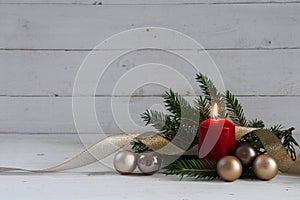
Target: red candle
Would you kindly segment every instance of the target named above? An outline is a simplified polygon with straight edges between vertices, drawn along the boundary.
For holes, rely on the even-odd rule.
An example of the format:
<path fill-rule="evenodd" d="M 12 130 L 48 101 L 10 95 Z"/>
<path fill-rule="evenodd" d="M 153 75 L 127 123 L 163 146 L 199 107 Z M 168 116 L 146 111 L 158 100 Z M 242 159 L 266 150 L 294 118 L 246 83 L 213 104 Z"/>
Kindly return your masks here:
<path fill-rule="evenodd" d="M 198 142 L 199 147 L 198 152 L 199 159 L 214 160 L 218 160 L 227 155 L 230 155 L 234 149 L 236 140 L 235 137 L 235 126 L 229 121 L 225 119 L 217 119 L 218 113 L 218 107 L 215 103 L 213 110 L 213 115 L 216 119 L 208 119 L 204 121 L 199 125 L 198 134 L 199 144 Z"/>

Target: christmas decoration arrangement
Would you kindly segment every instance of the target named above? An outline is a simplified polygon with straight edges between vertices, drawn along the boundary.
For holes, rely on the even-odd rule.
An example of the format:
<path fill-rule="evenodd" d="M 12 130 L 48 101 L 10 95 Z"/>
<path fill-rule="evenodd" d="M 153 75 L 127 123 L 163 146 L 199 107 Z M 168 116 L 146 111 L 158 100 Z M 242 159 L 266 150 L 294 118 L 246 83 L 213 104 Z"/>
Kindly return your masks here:
<path fill-rule="evenodd" d="M 264 122 L 258 119 L 248 120 L 245 117 L 244 110 L 235 96 L 228 91 L 223 94 L 219 93 L 211 80 L 200 72 L 196 77 L 204 96 L 200 96 L 194 101 L 194 105 L 190 105 L 187 100 L 171 90 L 164 95 L 164 100 L 166 109 L 169 113 L 167 114 L 153 110 L 147 110 L 142 116 L 147 125 L 151 125 L 158 130 L 160 136 L 170 141 L 176 136 L 180 123 L 184 123 L 185 129 L 183 130 L 187 136 L 196 133 L 191 147 L 198 145 L 198 155 L 183 155 L 174 162 L 164 168 L 163 172 L 168 175 L 175 175 L 193 177 L 197 179 L 209 179 L 220 178 L 226 181 L 233 181 L 239 178 L 257 178 L 263 180 L 269 180 L 276 176 L 280 168 L 283 172 L 288 171 L 285 166 L 296 160 L 296 155 L 295 148 L 300 147 L 292 135 L 294 128 L 284 129 L 282 125 L 275 125 L 269 128 L 265 128 Z M 153 150 L 139 140 L 135 140 L 132 144 L 133 152 L 140 153 Z M 183 111 L 188 114 L 182 116 Z M 215 143 L 211 144 L 213 139 Z M 231 121 L 227 120 L 228 117 Z"/>
<path fill-rule="evenodd" d="M 181 177 L 192 177 L 198 180 L 208 180 L 220 178 L 225 181 L 232 181 L 242 178 L 269 180 L 275 177 L 278 172 L 300 175 L 300 158 L 296 154 L 296 150 L 299 146 L 292 134 L 295 128 L 284 129 L 283 125 L 277 125 L 267 128 L 262 120 L 255 119 L 247 120 L 242 107 L 236 97 L 228 91 L 223 94 L 219 93 L 212 81 L 202 73 L 195 75 L 203 94 L 194 100 L 192 105 L 185 99 L 170 89 L 163 97 L 167 113 L 160 112 L 155 110 L 148 110 L 141 115 L 147 126 L 152 126 L 158 131 L 139 134 L 122 134 L 108 137 L 96 143 L 64 163 L 43 170 L 33 170 L 11 167 L 0 167 L 0 172 L 11 171 L 48 172 L 54 172 L 72 169 L 88 165 L 115 153 L 113 164 L 116 171 L 124 176 L 133 173 L 136 168 L 144 175 L 150 175 L 160 171 L 168 175 L 177 175 Z M 130 144 L 131 150 L 119 150 Z"/>

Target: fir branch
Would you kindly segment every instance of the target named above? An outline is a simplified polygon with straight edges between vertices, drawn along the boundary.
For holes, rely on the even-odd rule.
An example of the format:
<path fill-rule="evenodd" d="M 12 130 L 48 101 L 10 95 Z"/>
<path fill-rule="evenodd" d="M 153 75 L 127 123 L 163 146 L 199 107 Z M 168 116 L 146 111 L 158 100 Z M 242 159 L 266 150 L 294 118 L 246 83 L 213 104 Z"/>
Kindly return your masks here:
<path fill-rule="evenodd" d="M 178 94 L 170 90 L 164 96 L 164 100 L 166 108 L 171 114 L 168 115 L 158 111 L 152 110 L 146 110 L 146 112 L 142 114 L 142 118 L 145 122 L 146 125 L 150 125 L 159 131 L 159 134 L 169 140 L 172 140 L 173 144 L 181 148 L 185 149 L 193 145 L 197 144 L 198 139 L 197 136 L 197 132 L 199 124 L 199 115 L 198 110 L 190 105 L 189 102 L 182 97 Z M 132 143 L 133 150 L 137 152 L 141 152 L 142 150 L 147 149 L 142 143 L 136 141 Z M 174 140 L 175 134 L 176 138 Z"/>
<path fill-rule="evenodd" d="M 292 127 L 286 130 L 284 130 L 284 127 L 280 124 L 279 124 L 272 126 L 269 130 L 275 134 L 279 139 L 281 139 L 283 145 L 288 151 L 288 152 L 293 160 L 296 160 L 297 157 L 295 147 L 300 147 L 299 145 L 292 135 L 293 130 L 294 132 L 294 127 Z"/>
<path fill-rule="evenodd" d="M 228 91 L 227 90 L 225 95 L 226 101 L 226 105 L 228 113 L 228 115 L 235 125 L 240 126 L 248 126 L 248 123 L 245 117 L 243 109 L 239 102 L 234 96 L 233 94 L 232 94 Z"/>
<path fill-rule="evenodd" d="M 159 131 L 162 135 L 163 136 L 170 140 L 175 136 L 178 128 L 181 122 L 173 118 L 169 115 L 167 115 L 161 112 L 154 110 L 146 110 L 146 112 L 142 114 L 141 118 L 145 121 L 145 125 L 150 125 Z"/>
<path fill-rule="evenodd" d="M 199 124 L 203 121 L 210 118 L 211 112 L 211 107 L 209 103 L 208 99 L 204 98 L 200 96 L 200 97 L 195 100 L 194 103 L 194 104 L 196 108 L 199 112 Z"/>
<path fill-rule="evenodd" d="M 161 135 L 166 137 L 179 147 L 185 149 L 191 145 L 195 145 L 197 142 L 197 132 L 199 124 L 199 114 L 198 110 L 190 105 L 189 102 L 177 93 L 170 90 L 164 95 L 164 100 L 167 111 L 171 113 L 170 117 L 166 119 L 166 124 L 169 124 L 169 126 L 166 126 L 161 129 L 155 128 L 161 132 Z M 169 129 L 173 131 L 171 135 L 169 133 Z M 173 139 L 176 134 L 176 140 Z M 172 137 L 168 137 L 167 133 Z"/>
<path fill-rule="evenodd" d="M 180 122 L 180 126 L 177 131 L 176 135 L 177 136 L 172 139 L 172 143 L 179 147 L 179 148 L 186 149 L 186 150 L 190 147 L 195 145 L 198 144 L 198 135 L 197 133 L 199 124 L 197 123 L 196 125 L 195 123 L 190 121 L 189 119 L 181 118 Z"/>
<path fill-rule="evenodd" d="M 272 132 L 280 139 L 284 136 L 282 135 L 284 127 L 284 126 L 280 124 L 276 124 L 272 126 L 268 129 Z"/>
<path fill-rule="evenodd" d="M 145 123 L 145 125 L 150 125 L 159 131 L 160 131 L 161 136 L 162 136 L 170 140 L 176 135 L 176 132 L 179 126 L 179 124 L 178 120 L 176 120 L 172 119 L 170 115 L 167 115 L 161 112 L 153 110 L 146 110 L 141 116 Z M 132 143 L 131 141 L 131 146 L 132 150 L 136 153 L 141 153 L 146 151 L 150 151 L 150 149 L 144 144 L 139 141 L 140 140 L 135 139 Z"/>
<path fill-rule="evenodd" d="M 200 73 L 196 74 L 196 81 L 200 84 L 199 87 L 200 87 L 205 98 L 206 99 L 209 101 L 210 105 L 211 106 L 216 103 L 219 105 L 219 116 L 223 118 L 225 118 L 227 114 L 226 113 L 226 106 L 224 98 L 222 94 L 218 92 L 218 91 L 213 82 L 206 76 Z"/>
<path fill-rule="evenodd" d="M 197 124 L 198 126 L 198 110 L 191 106 L 189 102 L 177 93 L 174 92 L 170 89 L 169 91 L 165 93 L 164 98 L 165 106 L 167 110 L 168 111 L 172 113 L 172 116 L 178 119 L 184 118 L 189 120 L 193 123 Z"/>
<path fill-rule="evenodd" d="M 150 124 L 154 126 L 155 128 L 160 129 L 164 126 L 166 119 L 167 116 L 161 112 L 153 110 L 146 110 L 141 116 L 145 123 L 145 125 L 150 125 Z"/>
<path fill-rule="evenodd" d="M 222 96 L 218 91 L 213 82 L 206 76 L 200 73 L 199 73 L 197 74 L 196 75 L 196 81 L 201 84 L 199 85 L 202 91 L 205 96 L 205 98 L 209 100 L 210 102 L 215 100 L 216 101 L 220 100 L 222 97 Z"/>
<path fill-rule="evenodd" d="M 255 179 L 256 177 L 256 176 L 253 170 L 252 166 L 250 167 L 243 167 L 243 171 L 241 177 L 239 178 L 244 179 Z"/>
<path fill-rule="evenodd" d="M 129 144 L 131 144 L 131 148 L 134 153 L 141 153 L 147 151 L 151 151 L 151 149 L 144 144 L 139 141 L 140 140 L 135 139 Z"/>
<path fill-rule="evenodd" d="M 297 157 L 296 153 L 295 146 L 299 147 L 299 145 L 295 139 L 293 138 L 292 134 L 289 134 L 288 132 L 288 134 L 284 136 L 283 145 L 284 146 L 286 147 L 292 159 L 295 161 Z"/>
<path fill-rule="evenodd" d="M 248 127 L 259 128 L 264 128 L 265 126 L 263 121 L 262 120 L 254 119 L 255 120 L 250 120 L 248 123 Z"/>
<path fill-rule="evenodd" d="M 165 95 L 163 95 L 165 105 L 166 109 L 170 112 L 175 116 L 180 118 L 181 114 L 181 106 L 184 106 L 184 103 L 186 106 L 187 102 L 182 98 L 179 98 L 179 95 L 173 92 L 171 88 L 169 91 L 166 91 Z"/>
<path fill-rule="evenodd" d="M 181 177 L 181 179 L 186 176 L 187 177 L 193 177 L 196 179 L 214 179 L 219 177 L 216 170 L 216 165 L 217 163 L 215 161 L 201 160 L 197 159 L 179 159 L 177 160 L 173 163 L 169 165 L 165 168 L 166 170 L 164 173 L 168 175 L 177 175 Z"/>

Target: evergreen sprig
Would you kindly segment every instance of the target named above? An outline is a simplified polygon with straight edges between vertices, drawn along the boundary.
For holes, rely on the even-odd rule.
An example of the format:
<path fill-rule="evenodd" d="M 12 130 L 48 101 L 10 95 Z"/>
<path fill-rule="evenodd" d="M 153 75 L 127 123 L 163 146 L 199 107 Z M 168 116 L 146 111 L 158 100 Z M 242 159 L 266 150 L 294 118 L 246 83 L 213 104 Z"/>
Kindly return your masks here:
<path fill-rule="evenodd" d="M 292 135 L 292 131 L 294 131 L 294 127 L 292 127 L 288 129 L 285 130 L 283 126 L 280 123 L 269 128 L 269 130 L 275 134 L 279 139 L 281 139 L 283 145 L 288 151 L 288 152 L 293 160 L 296 160 L 297 157 L 295 147 L 300 147 L 299 145 Z"/>
<path fill-rule="evenodd" d="M 213 179 L 218 178 L 218 175 L 216 169 L 216 162 L 214 161 L 194 159 L 195 158 L 191 159 L 179 159 L 174 162 L 166 167 L 166 171 L 164 173 L 168 175 L 177 175 L 181 177 L 181 179 L 186 176 L 187 177 L 192 177 L 196 179 Z"/>
<path fill-rule="evenodd" d="M 141 116 L 145 123 L 145 125 L 149 125 L 153 127 L 158 130 L 160 135 L 167 139 L 172 141 L 176 146 L 186 148 L 187 146 L 191 146 L 197 144 L 197 133 L 199 122 L 199 110 L 195 106 L 191 106 L 189 102 L 177 93 L 173 92 L 170 88 L 163 96 L 166 109 L 170 113 L 166 114 L 160 111 L 152 110 L 146 110 Z M 149 150 L 145 145 L 137 140 L 136 140 L 131 143 L 133 152 L 140 153 L 145 150 Z M 175 140 L 173 140 L 175 136 L 177 136 Z"/>
<path fill-rule="evenodd" d="M 141 116 L 145 123 L 145 125 L 150 125 L 159 131 L 160 131 L 161 136 L 162 136 L 169 140 L 172 140 L 175 135 L 177 134 L 178 127 L 179 125 L 179 121 L 171 117 L 171 116 L 155 110 L 146 110 Z M 140 140 L 135 139 L 132 143 L 131 141 L 132 150 L 136 153 L 141 153 L 146 151 L 150 151 L 150 149 L 144 144 L 139 141 Z"/>
<path fill-rule="evenodd" d="M 134 139 L 131 143 L 131 147 L 132 151 L 134 151 L 136 153 L 140 153 L 148 151 L 151 151 L 151 149 L 144 144 L 139 141 L 140 140 Z"/>
<path fill-rule="evenodd" d="M 175 119 L 171 116 L 155 110 L 146 110 L 146 112 L 142 114 L 142 118 L 145 122 L 146 125 L 150 125 L 156 129 L 160 131 L 161 134 L 165 137 L 170 140 L 176 135 L 179 124 L 179 121 Z"/>
<path fill-rule="evenodd" d="M 297 157 L 296 153 L 295 146 L 300 147 L 299 145 L 292 135 L 292 131 L 295 129 L 293 127 L 289 129 L 284 131 L 283 134 L 284 134 L 283 139 L 283 146 L 286 147 L 292 159 L 295 161 Z"/>
<path fill-rule="evenodd" d="M 204 98 L 201 96 L 195 100 L 194 103 L 195 106 L 198 111 L 200 116 L 199 117 L 199 124 L 203 121 L 209 118 L 210 118 L 211 114 L 211 107 L 208 99 L 206 98 Z"/>
<path fill-rule="evenodd" d="M 248 127 L 259 128 L 264 128 L 265 126 L 264 122 L 262 120 L 254 119 L 249 121 L 248 122 Z"/>
<path fill-rule="evenodd" d="M 238 100 L 228 91 L 227 90 L 225 94 L 226 102 L 226 106 L 228 114 L 228 115 L 234 124 L 240 126 L 244 126 L 244 127 L 248 126 L 248 123 L 245 117 L 243 109 Z"/>
<path fill-rule="evenodd" d="M 199 84 L 199 86 L 203 93 L 206 100 L 207 99 L 209 101 L 210 105 L 211 106 L 216 103 L 219 105 L 219 116 L 223 118 L 225 118 L 227 114 L 226 113 L 226 107 L 224 96 L 220 93 L 218 91 L 215 85 L 214 84 L 208 77 L 201 73 L 197 73 L 199 74 L 196 74 L 196 80 Z"/>
<path fill-rule="evenodd" d="M 213 82 L 206 76 L 201 73 L 197 73 L 199 74 L 196 74 L 196 81 L 198 82 L 201 89 L 206 99 L 208 99 L 210 101 L 220 101 L 222 97 L 222 96 L 218 91 Z"/>

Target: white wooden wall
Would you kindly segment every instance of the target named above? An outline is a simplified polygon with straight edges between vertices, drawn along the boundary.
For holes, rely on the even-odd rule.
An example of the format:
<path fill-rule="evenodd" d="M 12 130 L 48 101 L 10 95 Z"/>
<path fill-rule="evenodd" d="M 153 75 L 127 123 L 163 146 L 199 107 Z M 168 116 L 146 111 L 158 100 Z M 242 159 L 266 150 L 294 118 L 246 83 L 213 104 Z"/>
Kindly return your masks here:
<path fill-rule="evenodd" d="M 111 35 L 132 28 L 150 26 L 164 27 L 176 30 L 186 34 L 200 42 L 207 50 L 219 68 L 224 80 L 225 87 L 238 96 L 249 118 L 257 117 L 265 120 L 267 124 L 280 123 L 300 129 L 300 116 L 299 112 L 300 94 L 300 2 L 295 0 L 138 0 L 24 0 L 0 0 L 0 133 L 76 133 L 72 113 L 72 89 L 77 70 L 85 57 L 94 46 Z M 132 118 L 140 125 L 139 115 L 153 104 L 162 101 L 160 97 L 162 90 L 146 89 L 137 93 L 132 99 L 130 109 Z M 106 133 L 120 132 L 113 119 L 109 105 L 110 99 L 110 93 L 103 91 L 97 91 L 96 106 L 101 125 Z M 143 61 L 129 56 L 114 63 L 113 70 L 127 70 Z M 125 99 L 129 94 L 124 94 L 113 98 L 118 98 L 126 105 Z M 111 82 L 107 83 L 107 87 L 114 83 L 113 72 L 111 76 Z"/>

